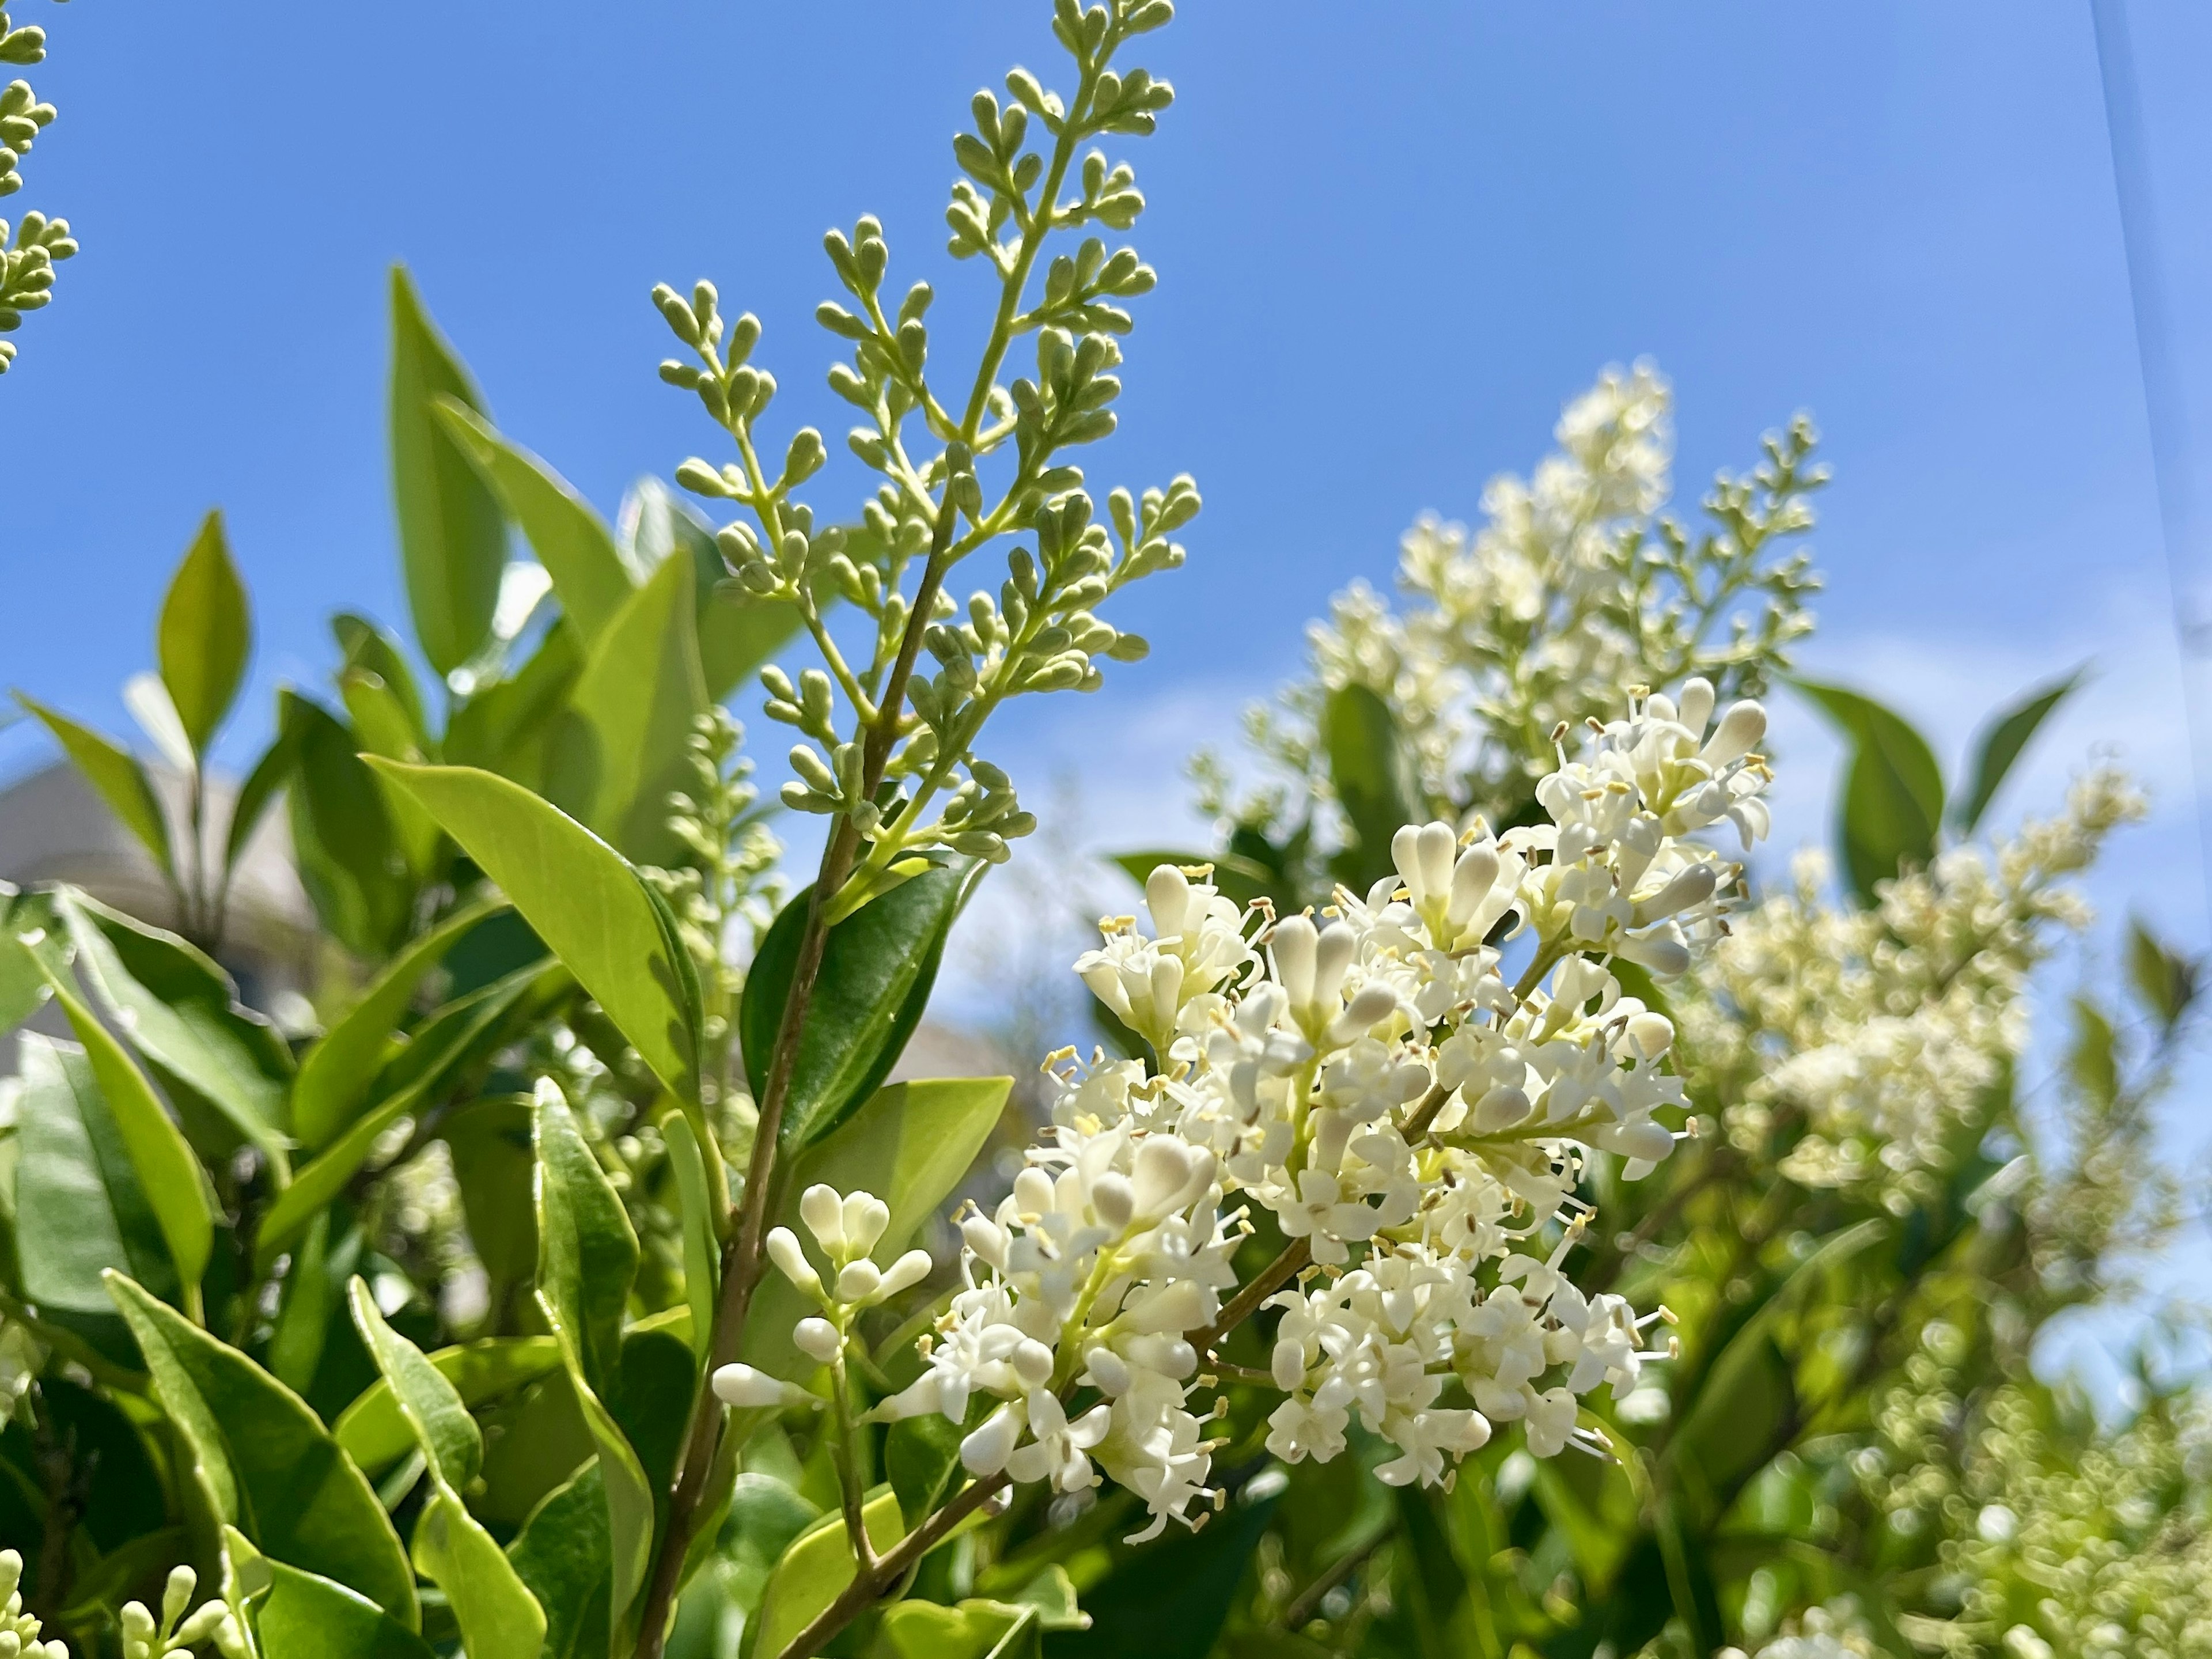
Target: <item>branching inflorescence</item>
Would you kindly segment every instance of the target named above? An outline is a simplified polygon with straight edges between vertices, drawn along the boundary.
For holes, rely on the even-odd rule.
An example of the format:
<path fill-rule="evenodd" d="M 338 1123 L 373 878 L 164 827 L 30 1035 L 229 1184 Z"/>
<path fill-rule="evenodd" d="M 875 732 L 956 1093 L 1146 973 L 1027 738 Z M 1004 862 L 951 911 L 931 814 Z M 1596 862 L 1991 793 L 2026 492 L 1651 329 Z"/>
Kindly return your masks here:
<path fill-rule="evenodd" d="M 7 221 L 0 218 L 0 334 L 18 330 L 24 313 L 44 307 L 51 300 L 56 264 L 78 252 L 67 221 L 32 210 L 23 214 L 11 232 Z M 28 81 L 18 78 L 0 88 L 0 198 L 13 194 L 21 187 L 21 161 L 57 113 L 53 106 L 40 100 Z M 30 66 L 45 61 L 45 30 L 34 25 L 15 26 L 4 9 L 0 9 L 0 64 Z M 16 352 L 13 342 L 0 338 L 0 373 L 4 373 Z"/>

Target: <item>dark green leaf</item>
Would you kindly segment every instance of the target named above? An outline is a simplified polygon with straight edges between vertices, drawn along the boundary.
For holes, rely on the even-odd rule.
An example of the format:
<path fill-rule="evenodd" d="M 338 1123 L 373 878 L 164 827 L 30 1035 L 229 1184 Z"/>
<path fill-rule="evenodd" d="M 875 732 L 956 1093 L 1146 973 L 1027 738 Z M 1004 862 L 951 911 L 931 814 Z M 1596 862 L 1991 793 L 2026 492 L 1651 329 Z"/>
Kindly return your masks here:
<path fill-rule="evenodd" d="M 662 1131 L 678 1197 L 687 1302 L 691 1314 L 692 1340 L 702 1363 L 708 1351 L 718 1291 L 720 1248 L 704 1155 L 690 1121 L 679 1111 L 669 1113 L 662 1121 Z"/>
<path fill-rule="evenodd" d="M 256 761 L 234 798 L 225 836 L 224 867 L 227 873 L 236 867 L 268 809 L 289 781 L 295 757 L 288 736 L 281 730 Z"/>
<path fill-rule="evenodd" d="M 584 652 L 578 629 L 564 617 L 556 617 L 536 651 L 513 675 L 478 691 L 453 712 L 443 748 L 443 758 L 450 763 L 481 767 L 535 789 L 544 787 L 550 751 L 557 750 L 560 734 L 574 721 L 567 702 L 583 666 Z"/>
<path fill-rule="evenodd" d="M 1995 717 L 1985 729 L 1976 746 L 1972 784 L 1964 796 L 1952 805 L 1952 822 L 1960 835 L 1972 835 L 2009 772 L 2045 720 L 2085 681 L 2086 666 L 2047 686 L 2036 690 Z"/>
<path fill-rule="evenodd" d="M 699 662 L 693 599 L 687 570 L 672 561 L 657 572 L 611 617 L 594 643 L 571 697 L 580 726 L 564 739 L 560 775 L 568 780 L 558 793 L 584 823 L 627 856 L 641 863 L 680 863 L 685 850 L 668 827 L 670 792 L 696 786 L 688 743 L 708 702 Z"/>
<path fill-rule="evenodd" d="M 325 927 L 355 954 L 372 959 L 386 955 L 404 937 L 411 917 L 414 893 L 405 856 L 377 778 L 362 761 L 356 734 L 320 706 L 289 690 L 281 695 L 282 723 L 292 748 L 294 767 L 288 790 L 292 837 L 301 880 Z"/>
<path fill-rule="evenodd" d="M 547 1621 L 544 1650 L 547 1659 L 597 1659 L 608 1652 L 610 1555 L 607 1503 L 600 1467 L 595 1461 L 548 1495 L 531 1516 L 508 1552 L 517 1573 L 545 1612 Z"/>
<path fill-rule="evenodd" d="M 489 637 L 506 555 L 505 526 L 498 502 L 433 410 L 434 401 L 443 395 L 481 412 L 483 402 L 455 353 L 428 318 L 404 266 L 394 266 L 392 277 L 392 354 L 389 416 L 393 478 L 404 574 L 417 639 L 424 656 L 440 675 L 448 674 L 471 659 Z"/>
<path fill-rule="evenodd" d="M 587 641 L 595 641 L 630 595 L 633 583 L 610 530 L 587 502 L 538 456 L 508 441 L 469 405 L 447 397 L 435 400 L 435 413 L 445 430 L 476 467 L 525 534 L 550 577 L 561 605 Z"/>
<path fill-rule="evenodd" d="M 156 1397 L 186 1447 L 215 1516 L 238 1528 L 272 1560 L 330 1577 L 368 1597 L 410 1627 L 418 1623 L 413 1573 L 374 1492 L 303 1401 L 247 1358 L 195 1326 L 122 1276 L 110 1273 L 107 1285 L 146 1358 Z"/>
<path fill-rule="evenodd" d="M 779 1139 L 788 1152 L 802 1148 L 830 1131 L 872 1093 L 892 1068 L 923 1013 L 949 931 L 973 883 L 971 867 L 933 868 L 897 886 L 830 928 L 788 1085 Z M 746 980 L 740 1008 L 739 1029 L 746 1071 L 756 1101 L 764 1097 L 771 1059 L 797 965 L 811 888 L 790 900 L 763 939 Z"/>
<path fill-rule="evenodd" d="M 48 728 L 82 775 L 89 782 L 118 819 L 147 849 L 159 869 L 173 878 L 170 845 L 162 809 L 145 769 L 132 754 L 106 737 L 18 692 L 16 700 Z"/>
<path fill-rule="evenodd" d="M 1902 718 L 1865 696 L 1843 688 L 1800 680 L 1790 682 L 1826 714 L 1851 746 L 1851 757 L 1838 808 L 1838 849 L 1845 873 L 1863 902 L 1872 902 L 1875 883 L 1895 877 L 1903 865 L 1924 866 L 1933 859 L 1943 813 L 1944 787 L 1940 768 L 1924 738 Z"/>
<path fill-rule="evenodd" d="M 398 640 L 372 620 L 356 613 L 341 611 L 333 617 L 330 625 L 343 657 L 340 673 L 362 669 L 377 677 L 398 700 L 418 744 L 427 754 L 435 748 L 420 690 Z"/>
<path fill-rule="evenodd" d="M 20 1063 L 22 1083 L 15 1184 L 21 1295 L 50 1322 L 76 1333 L 118 1363 L 131 1364 L 131 1346 L 100 1275 L 111 1269 L 125 1272 L 170 1302 L 179 1296 L 174 1269 L 160 1224 L 83 1051 L 32 1032 L 21 1037 Z"/>
<path fill-rule="evenodd" d="M 236 696 L 251 651 L 252 627 L 247 596 L 228 547 L 220 512 L 210 512 L 172 579 L 158 621 L 157 651 L 161 678 L 195 754 L 204 754 Z"/>
<path fill-rule="evenodd" d="M 1331 782 L 1356 839 L 1340 856 L 1340 877 L 1361 891 L 1393 871 L 1389 844 L 1398 830 L 1423 817 L 1418 787 L 1389 705 L 1370 688 L 1352 683 L 1331 692 L 1322 712 L 1321 738 L 1329 763 Z"/>
<path fill-rule="evenodd" d="M 1142 1655 L 1146 1659 L 1202 1659 L 1212 1651 L 1275 1506 L 1271 1501 L 1236 1504 L 1195 1534 L 1176 1531 L 1161 1542 L 1130 1555 L 1100 1583 L 1085 1591 L 1082 1603 L 1093 1620 L 1089 1630 L 1057 1632 L 1047 1637 L 1045 1650 L 1055 1659 L 1088 1659 L 1089 1656 Z"/>
<path fill-rule="evenodd" d="M 563 1361 L 598 1450 L 604 1481 L 611 1565 L 611 1624 L 620 1629 L 648 1571 L 654 1530 L 654 1495 L 638 1456 L 605 1403 L 620 1381 L 622 1314 L 638 1261 L 638 1246 L 625 1211 L 579 1133 L 556 1088 L 542 1084 L 534 1115 L 538 1158 L 538 1307 L 562 1350 Z"/>
<path fill-rule="evenodd" d="M 474 768 L 409 767 L 378 761 L 379 769 L 408 787 L 488 875 L 671 1089 L 688 1099 L 696 1093 L 697 986 L 688 955 L 675 940 L 642 882 L 621 856 L 585 829 L 520 786 Z"/>
<path fill-rule="evenodd" d="M 388 963 L 347 1012 L 303 1054 L 291 1096 L 290 1131 L 309 1147 L 321 1147 L 350 1120 L 374 1081 L 417 987 L 457 940 L 483 918 L 505 908 L 499 899 L 486 897 L 457 909 Z"/>
<path fill-rule="evenodd" d="M 655 1492 L 665 1492 L 673 1483 L 674 1467 L 687 1432 L 700 1370 L 686 1334 L 635 1326 L 625 1334 L 622 1346 L 620 1385 L 611 1406 L 616 1418 Z"/>
<path fill-rule="evenodd" d="M 507 1096 L 470 1103 L 441 1124 L 441 1133 L 448 1148 L 471 1243 L 486 1273 L 488 1304 L 492 1328 L 511 1328 L 516 1291 L 534 1275 L 537 1245 L 532 1192 L 534 1166 L 529 1099 Z"/>
<path fill-rule="evenodd" d="M 933 1413 L 902 1419 L 890 1425 L 884 1440 L 884 1473 L 898 1500 L 908 1528 L 919 1525 L 935 1508 L 957 1462 L 963 1428 L 948 1421 L 941 1413 Z"/>

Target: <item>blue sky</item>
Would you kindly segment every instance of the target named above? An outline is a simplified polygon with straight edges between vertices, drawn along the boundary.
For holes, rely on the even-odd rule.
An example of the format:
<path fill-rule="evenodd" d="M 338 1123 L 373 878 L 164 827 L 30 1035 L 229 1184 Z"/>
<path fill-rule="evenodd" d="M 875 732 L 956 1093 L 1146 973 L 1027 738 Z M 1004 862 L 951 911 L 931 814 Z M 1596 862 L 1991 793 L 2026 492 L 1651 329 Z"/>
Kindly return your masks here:
<path fill-rule="evenodd" d="M 1101 483 L 1195 473 L 1207 500 L 1185 572 L 1149 584 L 1120 617 L 1157 647 L 1095 700 L 1054 699 L 1015 720 L 1005 740 L 1030 772 L 1076 771 L 1100 838 L 1182 810 L 1176 761 L 1297 664 L 1301 625 L 1351 576 L 1388 581 L 1399 532 L 1420 508 L 1471 517 L 1487 476 L 1533 463 L 1562 402 L 1607 362 L 1651 356 L 1676 384 L 1684 495 L 1800 407 L 1819 417 L 1837 473 L 1815 543 L 1830 581 L 1811 664 L 1895 701 L 1957 751 L 1981 712 L 2032 681 L 2090 657 L 2103 676 L 2056 732 L 2014 804 L 2047 799 L 2090 749 L 2117 745 L 2164 804 L 2098 890 L 2191 939 L 2205 932 L 2179 676 L 2091 22 L 2086 3 L 1329 6 L 1196 0 L 1146 58 L 1181 94 L 1157 138 L 1128 147 L 1152 206 L 1132 240 L 1161 275 L 1130 344 L 1122 430 L 1091 471 Z M 321 618 L 340 601 L 402 616 L 382 444 L 385 266 L 404 258 L 507 428 L 611 512 L 623 484 L 712 442 L 696 407 L 653 377 L 667 341 L 646 296 L 653 282 L 712 276 L 729 307 L 758 312 L 787 418 L 842 431 L 811 307 L 831 289 L 818 235 L 866 210 L 885 221 L 895 272 L 935 281 L 939 355 L 979 325 L 977 276 L 942 253 L 950 131 L 1011 62 L 1055 69 L 1044 5 L 485 1 L 440 7 L 50 5 L 26 0 L 16 18 L 49 26 L 53 55 L 33 81 L 61 109 L 11 206 L 67 213 L 85 244 L 5 380 L 0 561 L 10 617 L 0 677 L 118 727 L 119 682 L 148 662 L 159 585 L 207 506 L 223 506 L 258 607 L 261 646 L 234 755 L 263 731 L 276 683 L 316 678 L 331 657 Z M 2212 10 L 2172 0 L 2129 4 L 2194 468 L 2212 494 L 2212 107 L 2197 94 L 2212 63 Z M 1786 716 L 1785 838 L 1821 834 L 1827 752 L 1804 718 Z M 39 759 L 35 738 L 0 737 L 0 770 Z"/>

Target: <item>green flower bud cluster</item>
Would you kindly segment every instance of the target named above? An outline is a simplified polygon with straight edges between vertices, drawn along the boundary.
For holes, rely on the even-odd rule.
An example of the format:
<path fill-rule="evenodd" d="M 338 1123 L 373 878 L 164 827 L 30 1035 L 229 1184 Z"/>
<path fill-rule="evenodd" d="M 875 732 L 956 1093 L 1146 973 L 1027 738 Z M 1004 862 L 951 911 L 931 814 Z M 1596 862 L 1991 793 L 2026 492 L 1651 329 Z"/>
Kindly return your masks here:
<path fill-rule="evenodd" d="M 43 307 L 51 299 L 56 265 L 79 250 L 66 221 L 28 211 L 11 230 L 7 220 L 0 220 L 0 334 L 18 330 L 24 313 Z M 39 100 L 29 82 L 17 78 L 0 90 L 0 198 L 21 188 L 21 161 L 57 113 L 53 106 Z M 46 31 L 35 26 L 13 26 L 6 11 L 0 9 L 0 64 L 27 66 L 44 62 Z M 13 343 L 0 338 L 0 373 L 4 373 L 16 352 Z"/>
<path fill-rule="evenodd" d="M 872 216 L 824 237 L 840 295 L 819 306 L 816 319 L 851 352 L 828 372 L 830 388 L 860 413 L 847 447 L 883 480 L 854 525 L 822 524 L 796 494 L 827 462 L 822 434 L 805 428 L 790 438 L 780 472 L 766 467 L 757 428 L 775 381 L 749 362 L 760 327 L 749 314 L 726 326 L 713 286 L 655 289 L 654 302 L 688 355 L 661 364 L 663 380 L 694 393 L 735 445 L 734 460 L 687 459 L 676 475 L 682 486 L 741 510 L 716 536 L 738 594 L 797 608 L 821 657 L 820 667 L 764 671 L 768 714 L 802 732 L 781 797 L 793 809 L 845 817 L 867 845 L 848 904 L 948 855 L 1004 860 L 1008 842 L 1035 829 L 1006 774 L 974 752 L 984 721 L 1008 696 L 1098 687 L 1103 660 L 1137 661 L 1146 644 L 1099 618 L 1097 607 L 1128 582 L 1183 562 L 1173 536 L 1200 504 L 1192 481 L 1109 497 L 1109 529 L 1069 453 L 1113 434 L 1129 302 L 1157 282 L 1135 252 L 1088 235 L 1071 252 L 1047 254 L 1050 237 L 1085 226 L 1127 230 L 1144 207 L 1131 167 L 1085 146 L 1096 138 L 1150 134 L 1174 91 L 1144 69 L 1112 66 L 1121 47 L 1172 18 L 1169 0 L 1057 1 L 1053 30 L 1075 62 L 1077 88 L 1063 97 L 1022 70 L 970 100 L 973 129 L 953 141 L 960 173 L 947 216 L 955 256 L 987 258 L 999 282 L 994 319 L 980 359 L 956 396 L 931 355 L 929 283 L 892 286 L 884 227 Z M 988 544 L 1034 533 L 1035 544 L 1012 547 L 997 597 L 979 590 L 962 608 L 944 587 L 951 567 Z M 839 600 L 869 620 L 872 637 L 852 657 L 823 617 Z M 1034 372 L 1001 379 L 1009 350 L 1033 335 Z"/>

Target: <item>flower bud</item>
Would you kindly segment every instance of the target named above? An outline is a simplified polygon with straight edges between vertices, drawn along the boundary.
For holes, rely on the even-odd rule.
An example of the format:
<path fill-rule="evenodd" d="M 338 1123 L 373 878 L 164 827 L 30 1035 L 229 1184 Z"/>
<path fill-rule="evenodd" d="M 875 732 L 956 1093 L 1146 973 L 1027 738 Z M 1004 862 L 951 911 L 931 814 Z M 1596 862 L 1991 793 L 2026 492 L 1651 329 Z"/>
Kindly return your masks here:
<path fill-rule="evenodd" d="M 872 1261 L 863 1258 L 847 1264 L 840 1272 L 836 1281 L 836 1300 L 846 1304 L 866 1304 L 874 1300 L 883 1281 L 883 1274 Z"/>
<path fill-rule="evenodd" d="M 1768 718 L 1763 707 L 1754 700 L 1742 700 L 1730 706 L 1697 758 L 1716 771 L 1750 752 L 1765 735 Z"/>
<path fill-rule="evenodd" d="M 723 1366 L 714 1372 L 711 1382 L 714 1394 L 726 1404 L 738 1408 L 775 1407 L 786 1403 L 789 1395 L 805 1393 L 748 1364 L 738 1363 Z"/>
<path fill-rule="evenodd" d="M 1701 862 L 1683 869 L 1655 894 L 1635 903 L 1632 914 L 1632 925 L 1639 927 L 1707 902 L 1717 888 L 1717 872 L 1713 865 Z"/>
<path fill-rule="evenodd" d="M 1319 932 L 1314 967 L 1313 1000 L 1325 1002 L 1335 998 L 1355 956 L 1358 945 L 1358 932 L 1345 921 L 1336 921 Z"/>
<path fill-rule="evenodd" d="M 1692 733 L 1693 738 L 1702 738 L 1716 702 L 1715 690 L 1709 681 L 1701 677 L 1690 679 L 1682 686 L 1677 716 L 1679 722 Z"/>
<path fill-rule="evenodd" d="M 1665 1016 L 1649 1010 L 1629 1018 L 1626 1036 L 1634 1049 L 1646 1060 L 1657 1060 L 1671 1047 L 1674 1036 L 1674 1024 Z"/>
<path fill-rule="evenodd" d="M 904 1253 L 884 1273 L 874 1297 L 878 1303 L 896 1295 L 927 1279 L 934 1267 L 933 1260 L 927 1250 L 915 1249 Z"/>
<path fill-rule="evenodd" d="M 1003 1272 L 1006 1268 L 1009 1239 L 1006 1231 L 988 1217 L 979 1213 L 971 1215 L 959 1224 L 963 1239 L 967 1247 L 978 1259 Z"/>
<path fill-rule="evenodd" d="M 1056 1208 L 1052 1179 L 1042 1170 L 1031 1164 L 1018 1173 L 1012 1184 L 1012 1193 L 1018 1213 L 1024 1216 L 1041 1216 L 1052 1213 Z"/>
<path fill-rule="evenodd" d="M 1133 1195 L 1137 1212 L 1149 1220 L 1164 1216 L 1188 1182 L 1192 1168 L 1189 1147 L 1172 1136 L 1154 1135 L 1146 1139 L 1137 1149 L 1134 1158 Z"/>
<path fill-rule="evenodd" d="M 847 1237 L 843 1223 L 842 1199 L 831 1186 L 818 1183 L 806 1188 L 799 1200 L 800 1217 L 824 1250 L 835 1255 L 845 1245 Z"/>
<path fill-rule="evenodd" d="M 1522 1089 L 1503 1085 L 1488 1091 L 1474 1106 L 1470 1122 L 1476 1134 L 1496 1133 L 1517 1125 L 1527 1118 L 1531 1109 L 1531 1101 Z"/>
<path fill-rule="evenodd" d="M 1271 932 L 1269 941 L 1273 952 L 1277 980 L 1288 994 L 1292 1008 L 1304 1008 L 1314 1001 L 1318 932 L 1307 916 L 1297 915 L 1282 919 Z"/>
<path fill-rule="evenodd" d="M 1050 1379 L 1056 1364 L 1053 1351 L 1043 1343 L 1033 1338 L 1024 1337 L 1014 1347 L 1008 1358 L 1008 1362 L 1022 1382 L 1030 1388 L 1040 1388 Z"/>
<path fill-rule="evenodd" d="M 1272 1358 L 1272 1373 L 1276 1385 L 1286 1393 L 1296 1390 L 1303 1382 L 1306 1369 L 1303 1344 L 1286 1339 L 1276 1342 Z"/>
<path fill-rule="evenodd" d="M 1086 1374 L 1089 1381 L 1109 1398 L 1117 1398 L 1128 1389 L 1132 1380 L 1128 1364 L 1116 1353 L 1103 1346 L 1091 1348 L 1085 1354 Z"/>
<path fill-rule="evenodd" d="M 1162 939 L 1181 936 L 1187 931 L 1193 902 L 1191 884 L 1180 869 L 1171 864 L 1163 863 L 1154 867 L 1146 882 L 1146 902 L 1158 934 Z"/>
<path fill-rule="evenodd" d="M 1340 1044 L 1350 1042 L 1389 1017 L 1398 1006 L 1397 992 L 1382 981 L 1369 981 L 1355 994 L 1347 1006 L 1329 1025 L 1328 1035 L 1332 1041 Z"/>
<path fill-rule="evenodd" d="M 842 1219 L 848 1252 L 862 1255 L 872 1250 L 888 1226 L 890 1217 L 889 1206 L 872 1194 L 860 1190 L 845 1198 L 842 1206 Z"/>
<path fill-rule="evenodd" d="M 818 1297 L 823 1293 L 819 1275 L 806 1260 L 797 1237 L 788 1228 L 780 1226 L 771 1230 L 765 1241 L 766 1250 L 774 1264 L 802 1291 Z"/>
<path fill-rule="evenodd" d="M 1459 857 L 1454 866 L 1447 915 L 1448 924 L 1455 933 L 1463 928 L 1489 896 L 1501 868 L 1496 842 L 1484 840 L 1468 848 Z"/>
<path fill-rule="evenodd" d="M 817 1316 L 800 1319 L 793 1330 L 793 1342 L 800 1351 L 822 1364 L 830 1364 L 842 1347 L 842 1340 L 836 1327 L 828 1321 Z"/>
<path fill-rule="evenodd" d="M 1110 1171 L 1098 1176 L 1091 1184 L 1090 1196 L 1091 1208 L 1100 1224 L 1117 1235 L 1128 1225 L 1135 1209 L 1133 1188 L 1127 1176 Z"/>

